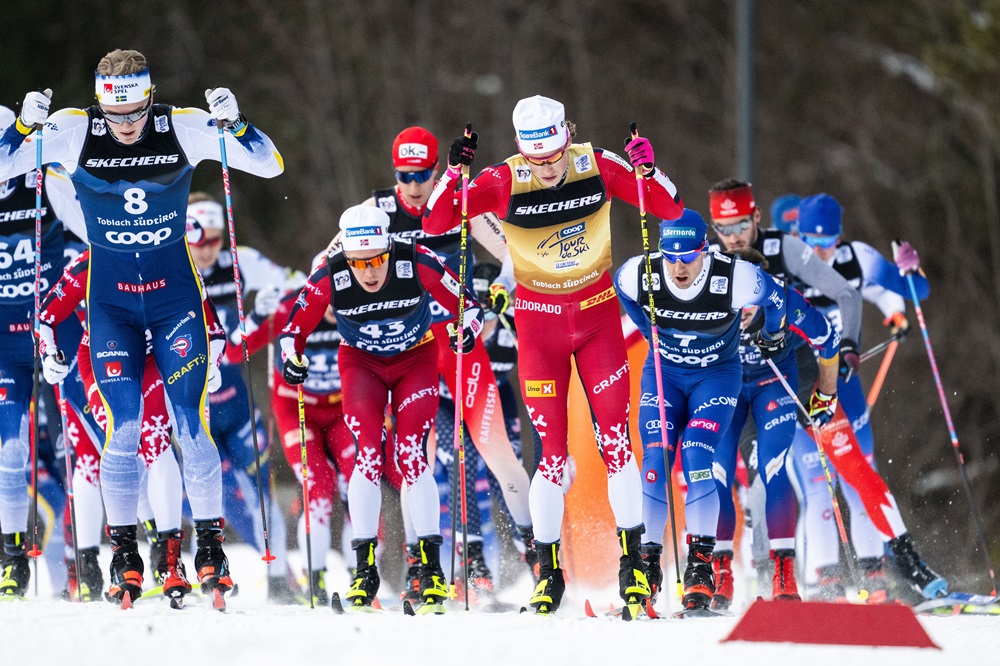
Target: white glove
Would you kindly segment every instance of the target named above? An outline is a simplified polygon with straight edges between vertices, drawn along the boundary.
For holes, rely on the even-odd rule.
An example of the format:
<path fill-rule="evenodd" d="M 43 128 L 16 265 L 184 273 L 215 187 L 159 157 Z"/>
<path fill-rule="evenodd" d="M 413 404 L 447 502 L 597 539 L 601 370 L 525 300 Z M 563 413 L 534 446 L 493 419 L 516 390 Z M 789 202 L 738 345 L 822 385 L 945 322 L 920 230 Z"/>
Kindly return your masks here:
<path fill-rule="evenodd" d="M 217 365 L 212 364 L 209 368 L 208 383 L 208 391 L 212 393 L 216 392 L 221 386 L 222 382 L 221 371 Z"/>
<path fill-rule="evenodd" d="M 205 94 L 209 107 L 209 112 L 213 118 L 224 123 L 230 124 L 236 123 L 240 115 L 238 104 L 234 96 L 229 89 L 220 87 L 220 88 L 206 89 Z"/>
<path fill-rule="evenodd" d="M 282 292 L 280 288 L 272 284 L 268 284 L 263 288 L 257 291 L 254 304 L 254 311 L 256 315 L 264 319 L 275 313 L 279 305 Z"/>
<path fill-rule="evenodd" d="M 210 357 L 212 364 L 217 367 L 221 365 L 223 356 L 226 349 L 226 340 L 222 338 L 210 340 Z"/>
<path fill-rule="evenodd" d="M 33 128 L 44 124 L 49 114 L 52 89 L 46 89 L 43 91 L 34 91 L 27 93 L 22 104 L 20 119 L 22 125 L 29 128 Z"/>
<path fill-rule="evenodd" d="M 58 354 L 58 349 L 54 337 L 54 332 L 51 326 L 43 321 L 39 322 L 39 352 L 41 355 Z"/>
<path fill-rule="evenodd" d="M 63 354 L 58 352 L 45 354 L 42 363 L 42 369 L 45 380 L 51 385 L 57 385 L 62 383 L 69 373 L 69 367 Z"/>

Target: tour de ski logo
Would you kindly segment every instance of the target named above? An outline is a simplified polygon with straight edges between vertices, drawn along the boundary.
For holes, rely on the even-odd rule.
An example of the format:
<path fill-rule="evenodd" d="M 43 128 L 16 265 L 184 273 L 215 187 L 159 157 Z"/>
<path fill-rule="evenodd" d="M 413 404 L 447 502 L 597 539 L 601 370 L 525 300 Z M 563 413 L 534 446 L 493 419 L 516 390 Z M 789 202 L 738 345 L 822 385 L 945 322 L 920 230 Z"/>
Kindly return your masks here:
<path fill-rule="evenodd" d="M 182 358 L 186 357 L 192 346 L 191 337 L 190 333 L 176 337 L 170 346 L 170 349 L 176 353 Z"/>
<path fill-rule="evenodd" d="M 572 259 L 588 251 L 589 247 L 585 239 L 586 229 L 585 221 L 560 229 L 537 245 L 537 255 L 544 257 L 549 256 L 551 250 L 558 254 L 558 259 L 567 260 Z"/>

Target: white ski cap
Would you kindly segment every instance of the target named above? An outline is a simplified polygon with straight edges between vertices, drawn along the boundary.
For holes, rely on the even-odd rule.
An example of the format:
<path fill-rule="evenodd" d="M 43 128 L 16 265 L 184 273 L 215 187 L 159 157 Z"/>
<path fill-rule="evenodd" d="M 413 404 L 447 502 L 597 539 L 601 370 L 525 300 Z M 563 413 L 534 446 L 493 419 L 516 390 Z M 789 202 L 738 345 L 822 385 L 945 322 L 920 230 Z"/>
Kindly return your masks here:
<path fill-rule="evenodd" d="M 0 127 L 6 128 L 15 122 L 17 116 L 12 110 L 5 106 L 0 105 Z"/>
<path fill-rule="evenodd" d="M 362 204 L 349 207 L 340 217 L 341 238 L 343 250 L 349 252 L 382 249 L 388 248 L 390 241 L 388 231 L 390 220 L 387 214 L 378 207 Z"/>
<path fill-rule="evenodd" d="M 198 223 L 202 229 L 221 230 L 225 227 L 225 219 L 222 205 L 213 201 L 200 201 L 188 205 L 187 210 L 187 217 L 192 220 Z"/>
<path fill-rule="evenodd" d="M 545 156 L 556 152 L 567 146 L 570 138 L 565 119 L 565 109 L 562 103 L 543 96 L 537 95 L 519 101 L 513 111 L 513 123 L 516 133 L 518 149 L 522 154 Z"/>

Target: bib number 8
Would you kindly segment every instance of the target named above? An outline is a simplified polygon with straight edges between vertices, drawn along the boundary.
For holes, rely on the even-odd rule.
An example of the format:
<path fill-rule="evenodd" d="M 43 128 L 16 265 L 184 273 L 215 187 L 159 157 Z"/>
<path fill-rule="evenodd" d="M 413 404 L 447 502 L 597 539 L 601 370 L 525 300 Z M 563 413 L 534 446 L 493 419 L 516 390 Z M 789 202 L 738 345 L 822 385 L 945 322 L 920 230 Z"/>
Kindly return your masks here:
<path fill-rule="evenodd" d="M 145 212 L 148 208 L 148 204 L 145 200 L 145 191 L 140 188 L 134 187 L 125 190 L 124 195 L 126 202 L 124 207 L 127 212 L 134 215 L 139 215 Z"/>

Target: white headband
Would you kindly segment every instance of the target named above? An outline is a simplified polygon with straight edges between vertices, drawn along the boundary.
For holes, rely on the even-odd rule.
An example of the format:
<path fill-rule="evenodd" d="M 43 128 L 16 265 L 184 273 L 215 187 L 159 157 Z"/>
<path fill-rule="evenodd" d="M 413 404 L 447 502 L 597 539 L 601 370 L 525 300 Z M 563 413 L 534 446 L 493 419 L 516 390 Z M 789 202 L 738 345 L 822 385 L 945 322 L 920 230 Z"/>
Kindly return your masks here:
<path fill-rule="evenodd" d="M 95 92 L 98 102 L 107 105 L 132 104 L 145 101 L 150 95 L 152 86 L 148 68 L 134 74 L 114 76 L 106 76 L 95 72 Z"/>
<path fill-rule="evenodd" d="M 223 207 L 219 203 L 212 201 L 202 201 L 189 204 L 187 210 L 187 216 L 195 219 L 203 229 L 222 230 L 224 227 L 224 222 Z"/>

